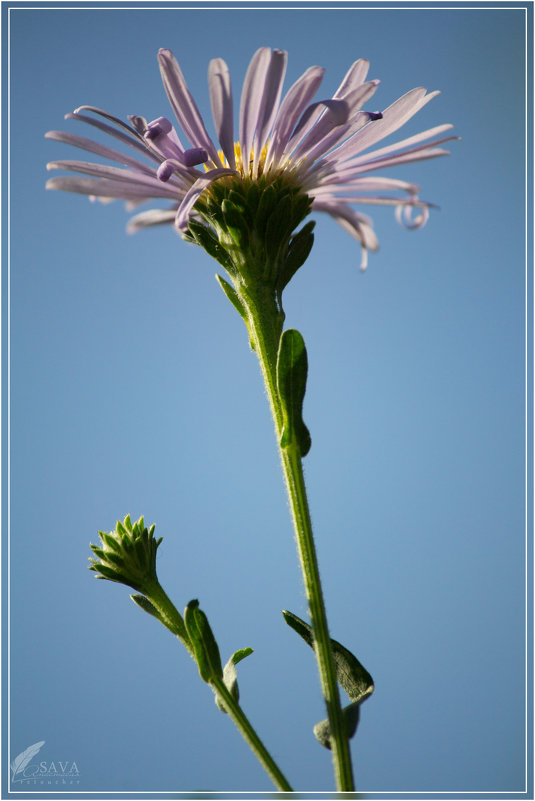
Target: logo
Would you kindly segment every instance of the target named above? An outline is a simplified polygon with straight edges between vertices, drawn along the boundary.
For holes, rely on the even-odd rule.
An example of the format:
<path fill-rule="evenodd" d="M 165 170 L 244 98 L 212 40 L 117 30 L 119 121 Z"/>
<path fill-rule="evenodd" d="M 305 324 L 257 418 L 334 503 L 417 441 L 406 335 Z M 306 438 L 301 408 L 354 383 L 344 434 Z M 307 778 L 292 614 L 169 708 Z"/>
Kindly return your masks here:
<path fill-rule="evenodd" d="M 12 784 L 19 782 L 25 785 L 68 785 L 79 784 L 79 772 L 76 762 L 67 760 L 51 761 L 33 761 L 46 741 L 39 741 L 24 750 L 11 762 Z"/>

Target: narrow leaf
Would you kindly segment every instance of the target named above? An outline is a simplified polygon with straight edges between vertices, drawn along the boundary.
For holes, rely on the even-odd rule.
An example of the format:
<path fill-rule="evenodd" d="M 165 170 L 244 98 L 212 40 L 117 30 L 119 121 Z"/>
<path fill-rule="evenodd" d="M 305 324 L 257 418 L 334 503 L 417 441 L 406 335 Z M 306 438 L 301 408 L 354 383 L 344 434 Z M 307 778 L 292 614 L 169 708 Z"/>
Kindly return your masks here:
<path fill-rule="evenodd" d="M 337 641 L 331 638 L 331 642 L 337 679 L 339 683 L 353 702 L 342 710 L 346 725 L 347 734 L 350 739 L 355 732 L 359 721 L 359 706 L 374 690 L 373 679 L 369 673 L 352 653 Z M 297 632 L 312 649 L 314 648 L 314 639 L 312 627 L 291 612 L 284 610 L 282 614 L 287 624 Z M 314 727 L 314 733 L 320 743 L 330 750 L 330 728 L 328 719 L 318 722 Z"/>
<path fill-rule="evenodd" d="M 205 614 L 199 608 L 198 600 L 192 600 L 187 606 L 184 613 L 184 622 L 193 647 L 195 657 L 201 677 L 204 681 L 209 682 L 215 678 L 223 678 L 223 672 L 219 649 Z"/>
<path fill-rule="evenodd" d="M 231 285 L 216 273 L 216 279 L 229 300 L 247 324 L 248 323 L 246 311 L 235 290 Z"/>
<path fill-rule="evenodd" d="M 335 667 L 338 681 L 351 700 L 360 702 L 370 695 L 374 689 L 373 679 L 369 673 L 352 653 L 337 641 L 331 638 Z M 310 625 L 289 611 L 283 610 L 283 616 L 287 624 L 297 632 L 311 648 L 314 648 L 314 642 L 313 631 Z"/>
<path fill-rule="evenodd" d="M 306 387 L 308 366 L 306 349 L 302 335 L 296 329 L 287 329 L 282 335 L 280 340 L 276 371 L 277 387 L 283 411 L 283 426 L 280 445 L 284 448 L 295 442 L 299 448 L 300 454 L 303 458 L 310 450 L 311 440 L 309 432 L 302 419 L 302 408 Z"/>
<path fill-rule="evenodd" d="M 165 625 L 166 625 L 159 612 L 155 606 L 144 596 L 139 594 L 133 594 L 129 597 L 142 609 L 149 614 L 153 616 Z"/>
<path fill-rule="evenodd" d="M 237 679 L 237 673 L 235 665 L 243 659 L 253 653 L 253 649 L 248 647 L 237 651 L 230 657 L 223 670 L 223 682 L 236 701 L 239 701 L 239 691 Z M 227 711 L 216 694 L 215 698 L 215 702 L 219 709 L 226 714 Z"/>

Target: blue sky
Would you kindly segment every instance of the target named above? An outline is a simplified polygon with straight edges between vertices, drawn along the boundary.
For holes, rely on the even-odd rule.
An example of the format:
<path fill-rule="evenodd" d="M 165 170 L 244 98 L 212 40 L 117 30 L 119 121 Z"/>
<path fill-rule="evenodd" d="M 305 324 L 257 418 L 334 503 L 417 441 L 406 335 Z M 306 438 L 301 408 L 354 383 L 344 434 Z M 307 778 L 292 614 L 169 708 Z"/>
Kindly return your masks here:
<path fill-rule="evenodd" d="M 150 119 L 170 114 L 155 59 L 159 47 L 172 48 L 203 114 L 211 120 L 206 75 L 209 59 L 220 55 L 230 66 L 236 98 L 250 58 L 260 45 L 289 50 L 286 88 L 313 63 L 327 68 L 319 97 L 331 95 L 356 57 L 371 59 L 370 77 L 382 79 L 373 107 L 384 108 L 415 85 L 442 92 L 400 131 L 398 139 L 442 123 L 452 123 L 463 141 L 451 143 L 451 156 L 387 172 L 422 185 L 421 197 L 438 205 L 425 228 L 414 233 L 398 226 L 391 209 L 371 209 L 381 246 L 361 275 L 359 245 L 331 220 L 318 214 L 314 251 L 285 293 L 286 324 L 303 332 L 309 354 L 309 380 L 303 415 L 313 438 L 305 466 L 331 632 L 358 656 L 374 676 L 377 691 L 364 705 L 352 749 L 358 788 L 368 793 L 493 793 L 492 798 L 525 796 L 526 540 L 525 513 L 525 12 L 521 7 L 485 8 L 469 8 L 308 8 L 164 9 L 25 7 L 4 5 L 4 55 L 9 34 L 11 196 L 10 201 L 10 704 L 4 705 L 11 758 L 42 739 L 41 759 L 77 761 L 81 783 L 65 792 L 269 791 L 272 787 L 174 637 L 131 603 L 126 587 L 95 581 L 86 568 L 90 540 L 128 513 L 157 524 L 160 579 L 179 609 L 198 597 L 219 640 L 224 659 L 245 645 L 256 651 L 238 670 L 243 706 L 297 791 L 329 791 L 333 785 L 330 758 L 311 734 L 323 711 L 313 654 L 283 623 L 281 608 L 307 615 L 269 410 L 244 327 L 214 281 L 217 264 L 166 227 L 127 236 L 125 206 L 92 204 L 84 197 L 45 191 L 46 161 L 78 157 L 71 148 L 42 138 L 52 128 L 92 136 L 62 115 L 88 103 L 117 115 L 140 114 Z"/>

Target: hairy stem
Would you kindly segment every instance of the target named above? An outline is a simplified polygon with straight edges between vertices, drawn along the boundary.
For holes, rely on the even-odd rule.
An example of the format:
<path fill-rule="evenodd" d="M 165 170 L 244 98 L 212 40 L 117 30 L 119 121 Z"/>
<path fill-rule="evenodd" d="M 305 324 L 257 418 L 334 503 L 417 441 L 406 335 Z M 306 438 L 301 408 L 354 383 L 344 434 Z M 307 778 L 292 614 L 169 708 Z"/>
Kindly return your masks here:
<path fill-rule="evenodd" d="M 268 774 L 279 791 L 293 791 L 290 785 L 259 738 L 239 704 L 227 688 L 222 679 L 212 679 L 211 684 L 216 692 L 220 701 L 247 743 Z"/>
<path fill-rule="evenodd" d="M 324 695 L 330 727 L 336 786 L 339 791 L 354 791 L 354 784 L 349 746 L 340 700 L 315 547 L 300 454 L 295 443 L 281 448 L 282 418 L 281 406 L 276 383 L 276 364 L 279 340 L 282 332 L 283 316 L 272 308 L 271 315 L 265 297 L 258 300 L 248 293 L 242 295 L 248 314 L 248 325 L 252 344 L 259 360 L 273 417 L 295 532 L 297 546 L 314 633 L 316 654 L 322 689 Z"/>

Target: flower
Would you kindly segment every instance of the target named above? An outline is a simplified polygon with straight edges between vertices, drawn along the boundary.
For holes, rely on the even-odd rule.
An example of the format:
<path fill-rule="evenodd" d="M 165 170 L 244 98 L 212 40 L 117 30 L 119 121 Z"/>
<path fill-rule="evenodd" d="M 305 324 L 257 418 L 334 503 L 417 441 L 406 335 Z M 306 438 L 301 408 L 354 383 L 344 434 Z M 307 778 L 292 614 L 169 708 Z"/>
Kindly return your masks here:
<path fill-rule="evenodd" d="M 156 569 L 156 552 L 163 538 L 155 539 L 154 534 L 154 524 L 148 530 L 145 525 L 143 517 L 133 524 L 128 514 L 122 523 L 118 521 L 115 530 L 109 533 L 103 532 L 98 532 L 102 543 L 101 547 L 91 544 L 90 546 L 97 559 L 90 559 L 89 569 L 95 571 L 98 579 L 106 579 L 127 585 L 144 594 L 150 594 L 158 584 Z"/>
<path fill-rule="evenodd" d="M 278 179 L 309 197 L 312 209 L 327 213 L 362 244 L 362 269 L 367 265 L 367 252 L 377 250 L 378 242 L 369 217 L 354 209 L 353 204 L 395 205 L 397 219 L 412 229 L 426 224 L 429 204 L 418 198 L 419 186 L 405 181 L 370 175 L 372 171 L 449 154 L 437 145 L 458 137 L 442 136 L 452 125 L 439 125 L 393 144 L 369 151 L 381 140 L 399 129 L 438 93 L 419 88 L 410 90 L 381 113 L 362 110 L 378 88 L 378 80 L 366 81 L 370 62 L 361 58 L 352 65 L 332 98 L 311 102 L 320 85 L 325 70 L 317 66 L 309 67 L 280 100 L 287 62 L 287 52 L 262 47 L 253 55 L 242 87 L 239 112 L 239 142 L 234 141 L 234 111 L 229 70 L 222 58 L 213 59 L 209 64 L 208 79 L 213 119 L 220 150 L 213 143 L 172 51 L 160 49 L 158 57 L 164 88 L 183 135 L 189 142 L 185 145 L 170 121 L 164 116 L 150 122 L 140 116 L 129 116 L 130 125 L 100 109 L 84 105 L 65 118 L 82 121 L 110 135 L 136 151 L 137 158 L 79 136 L 59 131 L 47 132 L 46 137 L 75 146 L 122 165 L 122 167 L 69 160 L 50 162 L 47 169 L 61 169 L 91 177 L 66 176 L 49 179 L 46 187 L 85 194 L 103 201 L 118 198 L 126 199 L 129 210 L 144 202 L 159 198 L 173 201 L 169 209 L 151 209 L 132 217 L 127 230 L 173 222 L 180 233 L 187 235 L 189 222 L 200 218 L 196 204 L 212 185 L 229 175 L 239 182 L 273 181 Z M 419 212 L 414 221 L 411 216 L 416 208 Z"/>

